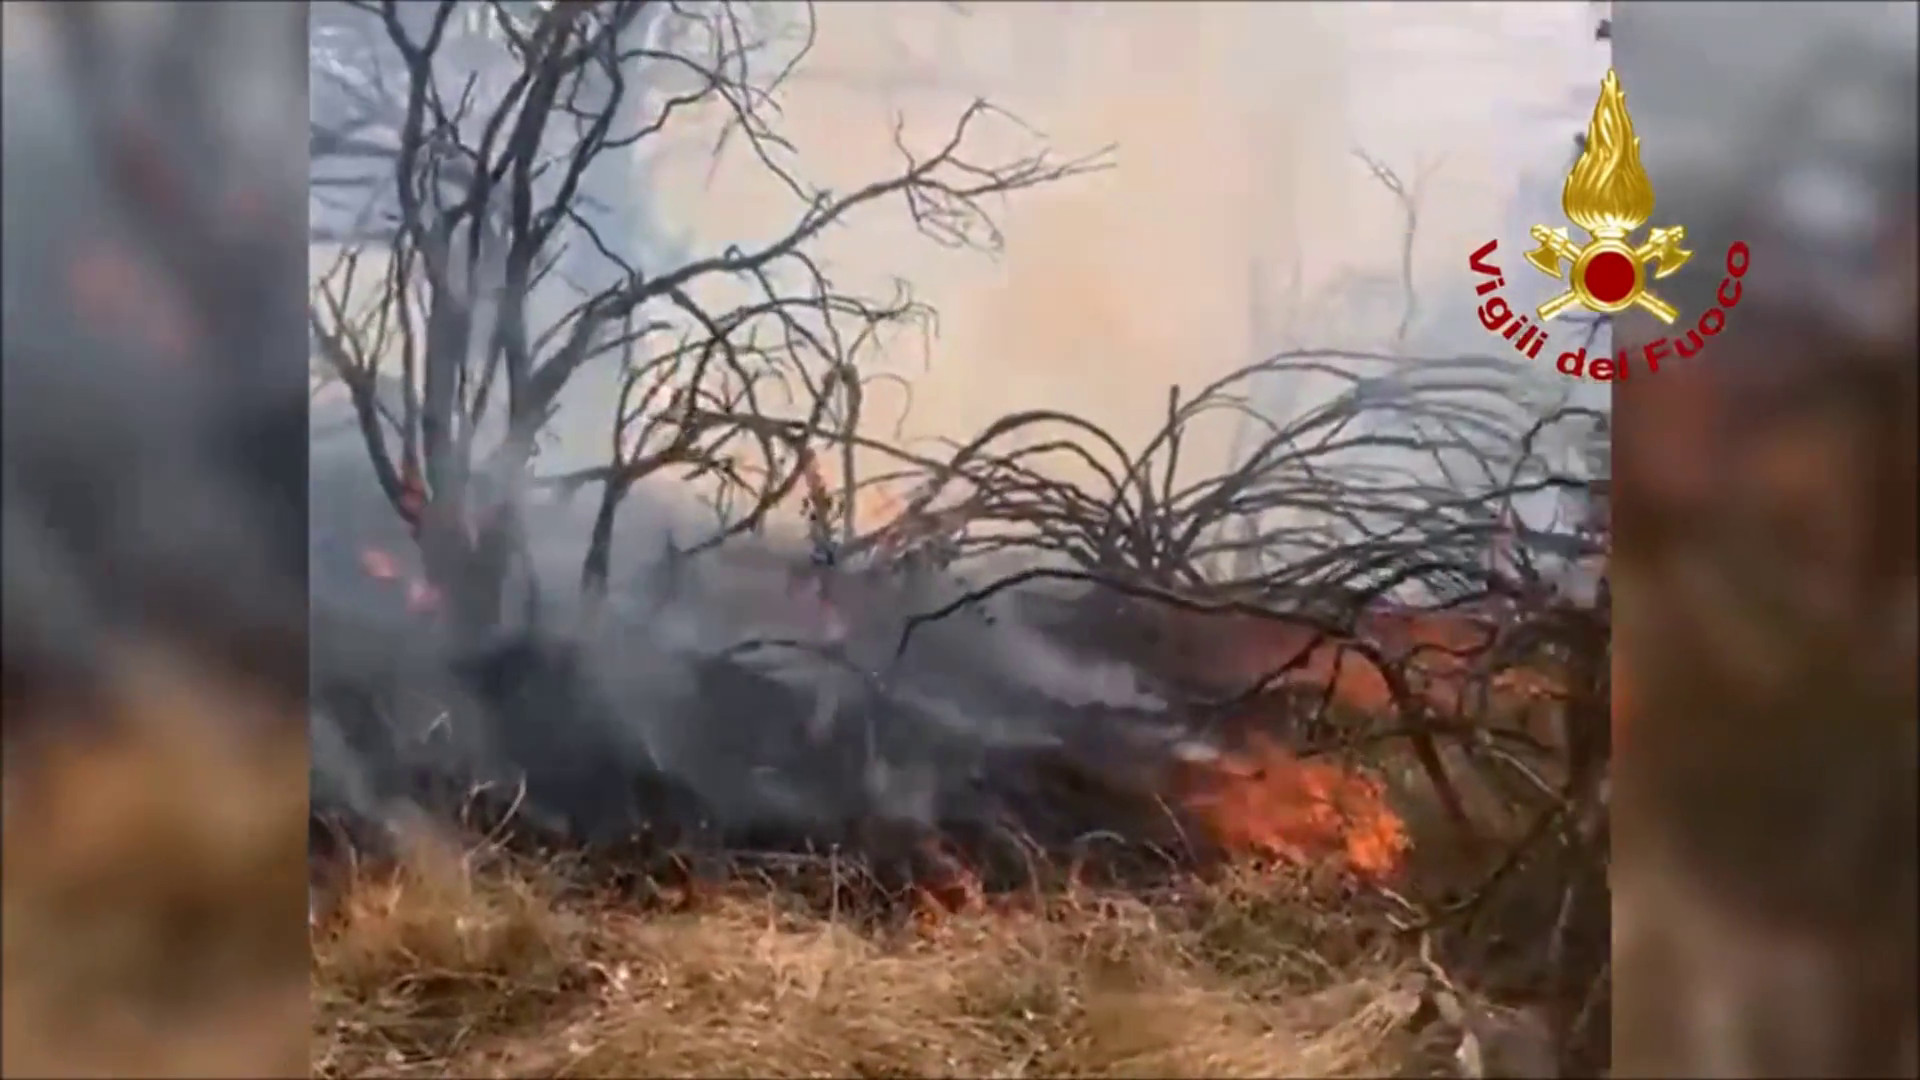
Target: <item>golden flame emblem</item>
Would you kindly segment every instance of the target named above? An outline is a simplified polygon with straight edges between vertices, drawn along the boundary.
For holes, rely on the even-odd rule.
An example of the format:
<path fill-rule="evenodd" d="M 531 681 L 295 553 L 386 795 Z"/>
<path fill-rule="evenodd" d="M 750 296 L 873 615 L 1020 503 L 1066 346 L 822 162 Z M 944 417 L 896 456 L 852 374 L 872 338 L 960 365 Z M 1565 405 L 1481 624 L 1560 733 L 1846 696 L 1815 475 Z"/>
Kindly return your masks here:
<path fill-rule="evenodd" d="M 1655 203 L 1653 188 L 1640 159 L 1640 147 L 1617 75 L 1608 70 L 1588 128 L 1585 148 L 1564 182 L 1562 205 L 1568 219 L 1591 235 L 1588 244 L 1575 245 L 1564 227 L 1533 226 L 1529 235 L 1541 245 L 1525 257 L 1537 270 L 1569 284 L 1568 290 L 1539 306 L 1537 316 L 1547 321 L 1577 304 L 1597 313 L 1611 314 L 1637 305 L 1670 325 L 1679 312 L 1646 289 L 1650 264 L 1654 279 L 1663 279 L 1684 266 L 1693 253 L 1682 248 L 1686 230 L 1680 226 L 1651 228 L 1644 244 L 1629 244 L 1628 235 L 1651 219 Z M 1562 262 L 1570 265 L 1570 273 L 1563 273 Z"/>

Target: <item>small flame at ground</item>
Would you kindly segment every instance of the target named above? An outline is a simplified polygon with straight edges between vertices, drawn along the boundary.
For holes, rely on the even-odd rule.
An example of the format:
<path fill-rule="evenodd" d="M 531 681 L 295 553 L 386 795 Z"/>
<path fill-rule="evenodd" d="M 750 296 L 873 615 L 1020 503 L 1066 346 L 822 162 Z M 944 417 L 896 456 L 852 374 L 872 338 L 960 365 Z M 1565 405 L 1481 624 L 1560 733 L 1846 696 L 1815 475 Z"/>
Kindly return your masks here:
<path fill-rule="evenodd" d="M 977 875 L 957 856 L 937 841 L 931 841 L 921 846 L 926 874 L 914 889 L 916 920 L 924 926 L 938 923 L 944 914 L 977 911 L 986 905 L 985 887 Z"/>
<path fill-rule="evenodd" d="M 1404 821 L 1387 805 L 1383 786 L 1374 779 L 1326 763 L 1300 760 L 1271 739 L 1256 736 L 1243 751 L 1225 755 L 1197 771 L 1185 805 L 1210 829 L 1216 842 L 1232 852 L 1277 858 L 1304 865 L 1338 862 L 1358 876 L 1376 880 L 1389 876 L 1400 867 L 1410 842 Z"/>

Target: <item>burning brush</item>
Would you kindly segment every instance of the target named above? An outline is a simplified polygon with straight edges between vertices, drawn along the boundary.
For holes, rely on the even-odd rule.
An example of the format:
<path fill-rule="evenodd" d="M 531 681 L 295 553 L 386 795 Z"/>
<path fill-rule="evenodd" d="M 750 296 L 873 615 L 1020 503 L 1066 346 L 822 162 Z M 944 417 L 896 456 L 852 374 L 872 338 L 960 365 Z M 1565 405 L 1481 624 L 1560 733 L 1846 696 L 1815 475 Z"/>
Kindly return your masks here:
<path fill-rule="evenodd" d="M 463 822 L 522 846 L 593 851 L 622 878 L 758 862 L 790 874 L 820 853 L 867 870 L 877 893 L 963 907 L 988 894 L 1077 880 L 1132 885 L 1248 859 L 1303 865 L 1367 883 L 1393 875 L 1408 845 L 1378 783 L 1328 763 L 1295 759 L 1275 736 L 1219 748 L 1182 705 L 1182 693 L 1103 641 L 1087 620 L 1044 621 L 1036 595 L 1010 594 L 973 606 L 985 617 L 923 621 L 903 652 L 901 634 L 916 613 L 940 608 L 966 586 L 935 566 L 904 573 L 890 558 L 841 558 L 818 519 L 798 551 L 747 537 L 665 574 L 644 565 L 613 587 L 593 629 L 569 635 L 530 625 L 478 646 L 446 638 L 439 596 L 400 539 L 378 532 L 379 511 L 357 517 L 354 500 L 371 498 L 361 476 L 336 486 L 316 470 L 315 486 L 328 489 L 332 533 L 315 545 L 315 802 L 328 836 L 376 849 L 396 818 Z M 575 525 L 551 508 L 537 517 L 545 534 Z M 660 548 L 629 538 L 626 550 Z"/>
<path fill-rule="evenodd" d="M 1332 866 L 1369 881 L 1385 880 L 1399 870 L 1410 843 L 1405 823 L 1388 805 L 1383 785 L 1375 779 L 1328 763 L 1301 759 L 1269 737 L 1255 734 L 1245 749 L 1194 763 L 1185 776 L 1183 806 L 1204 825 L 1217 844 L 1228 852 L 1276 859 L 1309 867 Z"/>

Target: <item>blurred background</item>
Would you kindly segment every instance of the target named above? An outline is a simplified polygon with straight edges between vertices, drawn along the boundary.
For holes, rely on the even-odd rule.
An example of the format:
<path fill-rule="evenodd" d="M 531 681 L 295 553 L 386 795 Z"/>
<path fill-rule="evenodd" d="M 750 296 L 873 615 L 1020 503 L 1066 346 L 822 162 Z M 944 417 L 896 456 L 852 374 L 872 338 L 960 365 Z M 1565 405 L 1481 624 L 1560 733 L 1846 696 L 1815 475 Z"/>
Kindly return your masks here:
<path fill-rule="evenodd" d="M 1656 223 L 1685 224 L 1696 259 L 1668 297 L 1686 313 L 1712 307 L 1732 242 L 1749 244 L 1753 265 L 1725 330 L 1696 360 L 1615 388 L 1614 1069 L 1623 1076 L 1915 1075 L 1915 929 L 1915 6 L 1911 4 L 1758 5 L 1618 3 L 1612 18 L 1613 53 L 1657 196 Z M 1641 315 L 1620 320 L 1615 335 L 1629 349 L 1670 331 Z"/>
<path fill-rule="evenodd" d="M 300 4 L 4 6 L 4 435 L 0 435 L 4 597 L 4 1071 L 9 1075 L 293 1076 L 306 1072 L 305 804 L 306 416 L 303 332 L 305 24 Z"/>
<path fill-rule="evenodd" d="M 4 1071 L 9 1075 L 297 1075 L 307 1070 L 305 893 L 308 171 L 308 18 L 303 4 L 7 5 L 4 13 L 4 467 L 5 860 Z M 1659 198 L 1658 219 L 1687 225 L 1698 260 L 1669 299 L 1699 311 L 1720 279 L 1708 269 L 1734 238 L 1754 248 L 1748 294 L 1703 362 L 1620 388 L 1615 410 L 1615 1071 L 1622 1075 L 1914 1075 L 1915 655 L 1914 4 L 1618 5 L 1611 14 L 1612 46 Z M 885 229 L 835 240 L 849 273 L 908 273 L 949 318 L 914 435 L 958 434 L 1018 402 L 1074 404 L 1121 430 L 1151 422 L 1172 363 L 1224 367 L 1305 339 L 1370 345 L 1390 337 L 1400 209 L 1351 153 L 1359 147 L 1409 176 L 1434 166 L 1416 264 L 1444 296 L 1467 250 L 1557 213 L 1558 187 L 1609 47 L 1590 32 L 1607 10 L 1594 4 L 1119 5 L 824 5 L 820 68 L 795 84 L 794 137 L 829 147 L 822 171 L 868 172 L 889 109 L 991 92 L 1070 152 L 1118 141 L 1123 166 L 1089 187 L 1043 192 L 1008 216 L 1004 258 L 899 266 Z M 754 234 L 750 181 L 657 161 L 666 221 L 632 221 L 638 242 L 708 248 Z M 1439 350 L 1473 338 L 1468 308 L 1431 302 L 1409 336 Z M 1655 331 L 1623 319 L 1615 332 L 1628 347 Z"/>

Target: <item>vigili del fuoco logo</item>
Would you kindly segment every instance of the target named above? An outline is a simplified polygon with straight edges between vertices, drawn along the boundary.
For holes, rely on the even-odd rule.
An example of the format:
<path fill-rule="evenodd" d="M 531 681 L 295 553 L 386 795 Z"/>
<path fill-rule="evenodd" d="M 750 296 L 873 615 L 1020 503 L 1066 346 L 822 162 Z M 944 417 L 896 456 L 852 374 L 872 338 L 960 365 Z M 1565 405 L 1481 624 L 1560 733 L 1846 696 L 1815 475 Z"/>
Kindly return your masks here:
<path fill-rule="evenodd" d="M 1537 359 L 1550 340 L 1545 325 L 1576 306 L 1604 316 L 1638 307 L 1671 327 L 1682 314 L 1649 286 L 1687 266 L 1695 253 L 1685 249 L 1686 231 L 1682 225 L 1655 226 L 1638 245 L 1630 237 L 1653 216 L 1655 199 L 1617 75 L 1610 69 L 1603 79 L 1582 152 L 1564 182 L 1562 205 L 1567 218 L 1589 235 L 1585 243 L 1576 243 L 1566 227 L 1532 226 L 1529 237 L 1540 245 L 1523 257 L 1534 269 L 1566 284 L 1565 290 L 1536 308 L 1537 323 L 1513 311 L 1498 291 L 1506 285 L 1503 269 L 1491 261 L 1499 242 L 1493 239 L 1471 254 L 1470 268 L 1485 279 L 1475 289 L 1485 299 L 1476 312 L 1482 325 L 1524 356 Z M 1725 255 L 1725 275 L 1716 294 L 1717 304 L 1701 313 L 1683 337 L 1659 337 L 1637 350 L 1639 363 L 1650 373 L 1658 373 L 1662 360 L 1693 357 L 1724 328 L 1728 312 L 1738 305 L 1751 256 L 1745 242 L 1734 242 Z M 1609 382 L 1628 379 L 1635 358 L 1625 352 L 1588 359 L 1585 346 L 1558 354 L 1555 367 L 1564 374 Z"/>

